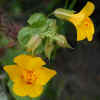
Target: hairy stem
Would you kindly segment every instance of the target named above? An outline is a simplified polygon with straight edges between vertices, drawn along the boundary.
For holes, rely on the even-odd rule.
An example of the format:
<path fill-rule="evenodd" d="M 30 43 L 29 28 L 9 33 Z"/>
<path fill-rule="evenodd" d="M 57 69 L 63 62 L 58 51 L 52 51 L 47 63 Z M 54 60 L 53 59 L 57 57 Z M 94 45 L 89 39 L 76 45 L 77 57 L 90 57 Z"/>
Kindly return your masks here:
<path fill-rule="evenodd" d="M 68 7 L 69 0 L 66 0 L 65 3 L 65 4 L 64 8 L 67 9 Z"/>
<path fill-rule="evenodd" d="M 69 8 L 71 11 L 74 7 L 77 1 L 78 0 L 73 0 L 69 7 Z"/>

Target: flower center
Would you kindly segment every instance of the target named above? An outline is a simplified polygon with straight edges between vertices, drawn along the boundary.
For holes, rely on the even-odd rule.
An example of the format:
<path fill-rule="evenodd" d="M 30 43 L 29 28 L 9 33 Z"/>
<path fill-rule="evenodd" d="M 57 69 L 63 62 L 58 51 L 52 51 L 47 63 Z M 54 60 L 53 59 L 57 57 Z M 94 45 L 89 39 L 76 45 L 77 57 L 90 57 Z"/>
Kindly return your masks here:
<path fill-rule="evenodd" d="M 28 70 L 23 70 L 22 75 L 23 76 L 21 76 L 24 81 L 28 84 L 32 84 L 37 80 L 36 73 L 34 71 Z"/>

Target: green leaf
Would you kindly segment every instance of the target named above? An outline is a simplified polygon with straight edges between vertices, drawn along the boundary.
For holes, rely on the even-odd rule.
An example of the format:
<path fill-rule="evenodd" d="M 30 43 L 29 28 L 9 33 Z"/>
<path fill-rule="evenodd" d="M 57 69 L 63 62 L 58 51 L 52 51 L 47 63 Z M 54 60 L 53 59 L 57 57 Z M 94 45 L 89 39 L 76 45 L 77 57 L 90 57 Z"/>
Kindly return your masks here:
<path fill-rule="evenodd" d="M 42 33 L 47 29 L 48 25 L 47 24 L 43 26 L 38 28 L 33 28 L 28 26 L 23 28 L 20 30 L 17 38 L 18 38 L 18 40 L 22 47 L 26 47 L 25 46 L 32 37 L 34 34 L 38 34 Z"/>
<path fill-rule="evenodd" d="M 44 51 L 47 58 L 50 59 L 55 46 L 54 45 L 51 41 L 47 40 L 45 46 L 45 50 Z"/>
<path fill-rule="evenodd" d="M 29 41 L 26 45 L 26 47 L 30 52 L 31 50 L 33 55 L 35 51 L 39 46 L 40 44 L 41 46 L 42 40 L 39 35 L 34 35 Z"/>
<path fill-rule="evenodd" d="M 34 33 L 35 29 L 34 31 L 31 27 L 25 27 L 23 28 L 19 31 L 18 38 L 19 43 L 23 46 L 23 45 L 27 44 L 27 43 L 35 32 Z"/>
<path fill-rule="evenodd" d="M 28 24 L 32 25 L 34 27 L 40 27 L 44 25 L 45 25 L 47 18 L 45 17 L 46 16 L 41 13 L 36 13 L 34 14 L 29 18 L 27 22 L 28 22 Z"/>
<path fill-rule="evenodd" d="M 47 22 L 48 27 L 46 31 L 45 32 L 41 34 L 41 36 L 52 39 L 52 37 L 54 37 L 55 36 L 57 32 L 57 28 L 56 21 L 55 19 L 48 19 Z"/>
<path fill-rule="evenodd" d="M 53 38 L 55 39 L 57 44 L 61 47 L 66 48 L 73 48 L 71 46 L 63 35 L 55 35 L 57 36 Z"/>
<path fill-rule="evenodd" d="M 34 53 L 37 55 L 40 54 L 44 56 L 43 54 L 44 50 L 44 41 L 42 41 L 40 45 L 39 44 L 38 49 L 37 47 Z"/>

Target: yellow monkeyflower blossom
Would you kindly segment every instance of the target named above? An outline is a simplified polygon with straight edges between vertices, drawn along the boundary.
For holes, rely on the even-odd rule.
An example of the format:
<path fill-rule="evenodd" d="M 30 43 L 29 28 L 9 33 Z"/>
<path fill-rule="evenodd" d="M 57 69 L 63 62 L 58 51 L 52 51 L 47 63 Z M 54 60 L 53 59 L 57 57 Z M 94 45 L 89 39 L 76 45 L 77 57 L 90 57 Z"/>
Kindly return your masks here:
<path fill-rule="evenodd" d="M 40 96 L 43 91 L 43 87 L 50 79 L 56 75 L 56 71 L 54 70 L 43 67 L 43 65 L 47 64 L 39 57 L 33 57 L 29 55 L 22 54 L 14 58 L 14 63 L 15 61 L 16 65 L 10 65 L 4 66 L 4 69 L 8 74 L 11 80 L 14 82 L 13 87 L 14 88 L 12 88 L 15 94 L 19 96 L 25 96 L 36 97 Z"/>
<path fill-rule="evenodd" d="M 77 30 L 77 41 L 84 40 L 84 39 L 88 39 L 88 41 L 92 41 L 94 33 L 94 25 L 92 21 L 89 16 L 94 12 L 95 7 L 93 3 L 89 1 L 87 3 L 79 13 L 74 14 L 73 12 L 65 10 L 66 9 L 62 9 L 60 8 L 55 11 L 54 14 L 58 17 L 65 20 L 68 20 L 74 24 Z"/>

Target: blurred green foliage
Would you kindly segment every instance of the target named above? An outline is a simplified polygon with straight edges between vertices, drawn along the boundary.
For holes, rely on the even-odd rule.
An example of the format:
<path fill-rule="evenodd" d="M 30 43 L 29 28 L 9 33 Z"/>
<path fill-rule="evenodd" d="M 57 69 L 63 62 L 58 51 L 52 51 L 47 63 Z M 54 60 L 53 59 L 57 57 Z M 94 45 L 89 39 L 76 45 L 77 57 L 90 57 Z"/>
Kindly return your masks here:
<path fill-rule="evenodd" d="M 41 13 L 36 13 L 31 16 L 30 17 L 27 22 L 28 22 L 28 26 L 25 27 L 20 30 L 18 36 L 18 40 L 22 47 L 28 49 L 26 50 L 32 51 L 33 54 L 45 54 L 44 56 L 48 57 L 50 59 L 51 56 L 53 51 L 54 50 L 56 45 L 61 46 L 59 47 L 64 47 L 71 48 L 71 47 L 68 43 L 65 37 L 59 33 L 58 28 L 56 22 L 56 20 L 51 18 L 46 18 L 46 16 Z"/>

